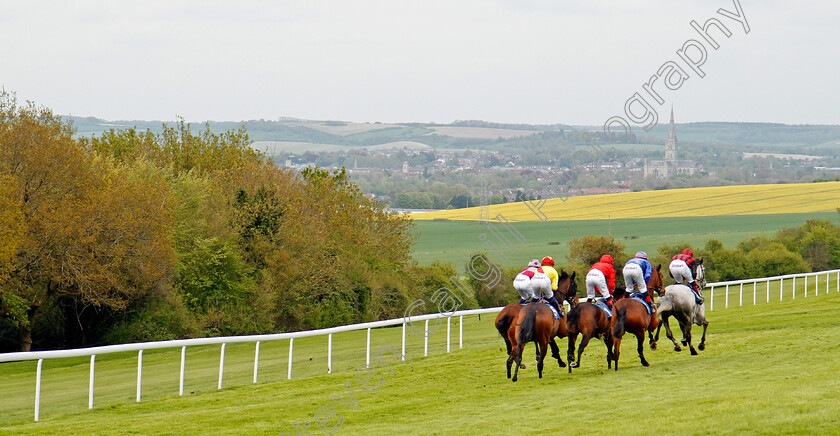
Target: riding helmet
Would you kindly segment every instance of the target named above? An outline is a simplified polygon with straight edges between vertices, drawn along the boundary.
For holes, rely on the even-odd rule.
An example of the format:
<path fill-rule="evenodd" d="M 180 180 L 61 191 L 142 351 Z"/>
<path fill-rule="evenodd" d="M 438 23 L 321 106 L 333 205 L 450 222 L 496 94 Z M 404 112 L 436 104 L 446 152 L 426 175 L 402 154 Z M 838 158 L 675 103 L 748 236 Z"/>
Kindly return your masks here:
<path fill-rule="evenodd" d="M 542 265 L 554 266 L 555 264 L 553 258 L 549 256 L 547 256 L 543 258 L 541 262 Z"/>
<path fill-rule="evenodd" d="M 533 259 L 529 262 L 528 267 L 539 267 L 541 266 L 540 261 L 536 259 Z"/>
<path fill-rule="evenodd" d="M 636 252 L 634 257 L 639 258 L 648 259 L 647 253 L 643 251 L 639 251 L 637 252 Z"/>

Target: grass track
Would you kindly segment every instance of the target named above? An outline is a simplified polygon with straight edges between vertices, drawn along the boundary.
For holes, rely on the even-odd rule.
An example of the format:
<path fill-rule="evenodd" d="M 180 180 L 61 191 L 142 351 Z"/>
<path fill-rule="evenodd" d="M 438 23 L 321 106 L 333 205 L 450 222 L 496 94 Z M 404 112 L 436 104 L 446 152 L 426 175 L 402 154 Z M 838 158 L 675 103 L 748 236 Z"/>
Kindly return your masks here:
<path fill-rule="evenodd" d="M 610 233 L 626 245 L 628 254 L 642 249 L 653 255 L 663 243 L 687 242 L 696 247 L 702 247 L 708 239 L 716 238 L 722 241 L 726 247 L 733 248 L 742 240 L 764 234 L 772 237 L 779 228 L 799 226 L 809 219 L 823 218 L 838 223 L 838 212 L 761 215 L 741 215 L 698 217 L 632 219 L 517 222 L 511 224 L 527 241 L 519 245 L 505 229 L 497 226 L 516 246 L 516 251 L 508 249 L 503 252 L 507 259 L 501 259 L 499 255 L 490 252 L 491 259 L 503 265 L 519 266 L 528 259 L 550 255 L 563 263 L 568 252 L 568 240 L 588 234 L 603 235 Z M 482 233 L 488 233 L 486 226 L 476 222 L 420 220 L 414 222 L 419 236 L 415 246 L 414 257 L 421 264 L 428 264 L 436 259 L 460 266 L 465 264 L 473 252 L 480 250 L 488 250 L 485 242 L 480 239 Z M 487 235 L 498 246 L 502 246 L 495 236 Z M 559 242 L 559 245 L 548 245 L 549 242 Z"/>
<path fill-rule="evenodd" d="M 711 323 L 706 350 L 699 356 L 673 352 L 662 335 L 659 351 L 645 350 L 651 367 L 641 367 L 630 340 L 625 340 L 618 373 L 606 370 L 603 344 L 595 339 L 585 351 L 582 367 L 572 374 L 548 364 L 543 379 L 537 379 L 533 366 L 521 372 L 518 384 L 505 379 L 502 342 L 492 327 L 493 316 L 465 318 L 465 348 L 457 351 L 457 322 L 453 322 L 453 354 L 445 354 L 445 327 L 431 337 L 430 357 L 422 357 L 422 339 L 409 334 L 408 362 L 394 364 L 395 374 L 385 376 L 380 390 L 368 394 L 355 387 L 359 410 L 336 406 L 345 420 L 336 434 L 486 434 L 555 431 L 589 434 L 751 434 L 834 433 L 840 425 L 840 380 L 836 375 L 840 321 L 836 274 L 829 281 L 830 293 L 826 296 L 824 277 L 817 297 L 812 280 L 807 300 L 800 280 L 795 300 L 788 282 L 784 301 L 778 302 L 778 283 L 771 284 L 771 303 L 759 297 L 757 305 L 737 306 L 737 288 L 730 288 L 730 309 L 723 309 L 723 289 L 715 289 L 716 309 L 708 314 Z M 253 348 L 229 346 L 226 385 L 233 386 L 217 392 L 218 346 L 188 352 L 188 395 L 177 397 L 178 352 L 149 353 L 143 358 L 148 393 L 141 404 L 134 403 L 136 355 L 101 356 L 102 366 L 111 370 L 97 375 L 97 405 L 91 412 L 86 409 L 88 359 L 66 359 L 46 362 L 41 423 L 32 423 L 34 362 L 0 364 L 0 434 L 199 434 L 294 434 L 293 422 L 313 421 L 314 412 L 334 395 L 347 396 L 343 383 L 353 378 L 352 369 L 364 365 L 364 331 L 334 336 L 336 360 L 344 370 L 331 375 L 312 375 L 323 371 L 325 339 L 296 342 L 295 380 L 284 380 L 287 341 L 278 342 L 273 352 L 263 343 L 261 384 L 250 385 Z M 387 341 L 399 346 L 400 329 L 374 330 L 374 347 Z M 534 354 L 530 346 L 525 356 L 529 364 Z M 319 434 L 313 424 L 310 434 Z"/>

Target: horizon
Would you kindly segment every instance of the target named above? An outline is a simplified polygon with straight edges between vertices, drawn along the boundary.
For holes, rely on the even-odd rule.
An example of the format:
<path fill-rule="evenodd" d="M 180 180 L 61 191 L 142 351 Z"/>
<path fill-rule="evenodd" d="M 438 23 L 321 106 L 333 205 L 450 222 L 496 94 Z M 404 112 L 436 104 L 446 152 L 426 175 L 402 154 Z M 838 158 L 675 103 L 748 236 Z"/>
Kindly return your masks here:
<path fill-rule="evenodd" d="M 295 4 L 255 0 L 233 4 L 191 1 L 112 4 L 97 0 L 42 6 L 8 3 L 0 20 L 6 32 L 19 38 L 0 46 L 0 53 L 7 61 L 0 86 L 63 114 L 121 120 L 166 120 L 182 116 L 186 120 L 276 119 L 283 113 L 304 119 L 394 123 L 407 121 L 447 124 L 457 120 L 474 119 L 513 124 L 559 124 L 597 127 L 618 116 L 635 127 L 666 123 L 668 106 L 676 106 L 682 124 L 714 119 L 794 125 L 832 125 L 837 124 L 835 71 L 840 70 L 840 59 L 822 49 L 840 44 L 834 24 L 840 20 L 840 5 L 825 0 L 792 11 L 787 3 L 775 1 L 757 3 L 735 0 L 672 2 L 661 0 L 626 2 L 615 0 L 594 4 L 559 4 L 542 0 L 478 2 L 413 1 L 383 4 L 373 0 Z"/>

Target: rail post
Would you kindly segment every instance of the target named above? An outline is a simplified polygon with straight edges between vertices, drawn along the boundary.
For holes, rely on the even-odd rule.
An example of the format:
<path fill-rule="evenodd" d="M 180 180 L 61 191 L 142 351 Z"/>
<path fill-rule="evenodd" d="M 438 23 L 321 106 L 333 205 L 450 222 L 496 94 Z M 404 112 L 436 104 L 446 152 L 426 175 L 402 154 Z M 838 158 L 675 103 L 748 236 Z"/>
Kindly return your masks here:
<path fill-rule="evenodd" d="M 290 338 L 289 351 L 288 369 L 287 374 L 287 379 L 291 379 L 292 377 L 292 368 L 293 356 L 294 338 Z"/>
<path fill-rule="evenodd" d="M 88 405 L 89 409 L 93 409 L 94 388 L 95 366 L 95 355 L 91 355 L 90 366 L 89 389 L 89 403 Z"/>
<path fill-rule="evenodd" d="M 179 396 L 183 396 L 184 386 L 185 374 L 186 346 L 182 346 L 181 353 L 181 363 L 180 367 L 179 386 Z"/>
<path fill-rule="evenodd" d="M 259 357 L 260 347 L 261 341 L 256 341 L 255 348 L 254 370 L 253 379 L 253 383 L 257 383 L 258 379 L 258 373 Z"/>
<path fill-rule="evenodd" d="M 138 351 L 138 360 L 137 381 L 136 398 L 136 402 L 140 402 L 141 400 L 142 373 L 142 367 L 143 351 L 142 349 Z"/>
<path fill-rule="evenodd" d="M 459 317 L 459 349 L 463 349 L 463 315 L 462 315 L 460 316 Z"/>
<path fill-rule="evenodd" d="M 330 374 L 331 373 L 332 365 L 331 366 L 332 360 L 332 334 L 331 332 L 328 336 L 328 356 L 327 354 L 328 360 L 327 364 L 328 368 L 328 374 Z"/>
<path fill-rule="evenodd" d="M 43 359 L 39 359 L 37 363 L 36 382 L 35 404 L 34 417 L 34 421 L 37 422 L 39 421 L 40 409 L 41 385 L 42 373 L 42 369 Z"/>
<path fill-rule="evenodd" d="M 217 389 L 221 389 L 222 387 L 224 368 L 225 353 L 226 347 L 226 343 L 222 343 L 221 346 L 220 362 L 218 384 Z"/>

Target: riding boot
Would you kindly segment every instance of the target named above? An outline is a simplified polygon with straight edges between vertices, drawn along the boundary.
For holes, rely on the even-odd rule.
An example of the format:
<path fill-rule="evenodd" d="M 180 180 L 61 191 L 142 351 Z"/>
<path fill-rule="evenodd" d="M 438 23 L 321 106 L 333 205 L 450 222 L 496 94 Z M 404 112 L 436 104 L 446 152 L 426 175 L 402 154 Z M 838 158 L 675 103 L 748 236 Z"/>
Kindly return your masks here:
<path fill-rule="evenodd" d="M 557 311 L 561 318 L 565 315 L 564 312 L 563 308 L 560 304 L 556 298 L 556 297 L 552 296 L 551 298 L 547 300 Z"/>
<path fill-rule="evenodd" d="M 611 297 L 607 297 L 603 300 L 607 307 L 611 309 L 612 308 L 614 303 L 614 299 Z"/>
<path fill-rule="evenodd" d="M 522 298 L 519 300 L 519 304 L 527 304 L 527 300 L 524 298 Z"/>
<path fill-rule="evenodd" d="M 704 303 L 705 299 L 702 295 L 695 281 L 693 281 L 689 283 L 690 290 L 691 289 L 695 294 L 695 300 L 697 305 L 701 305 Z"/>

